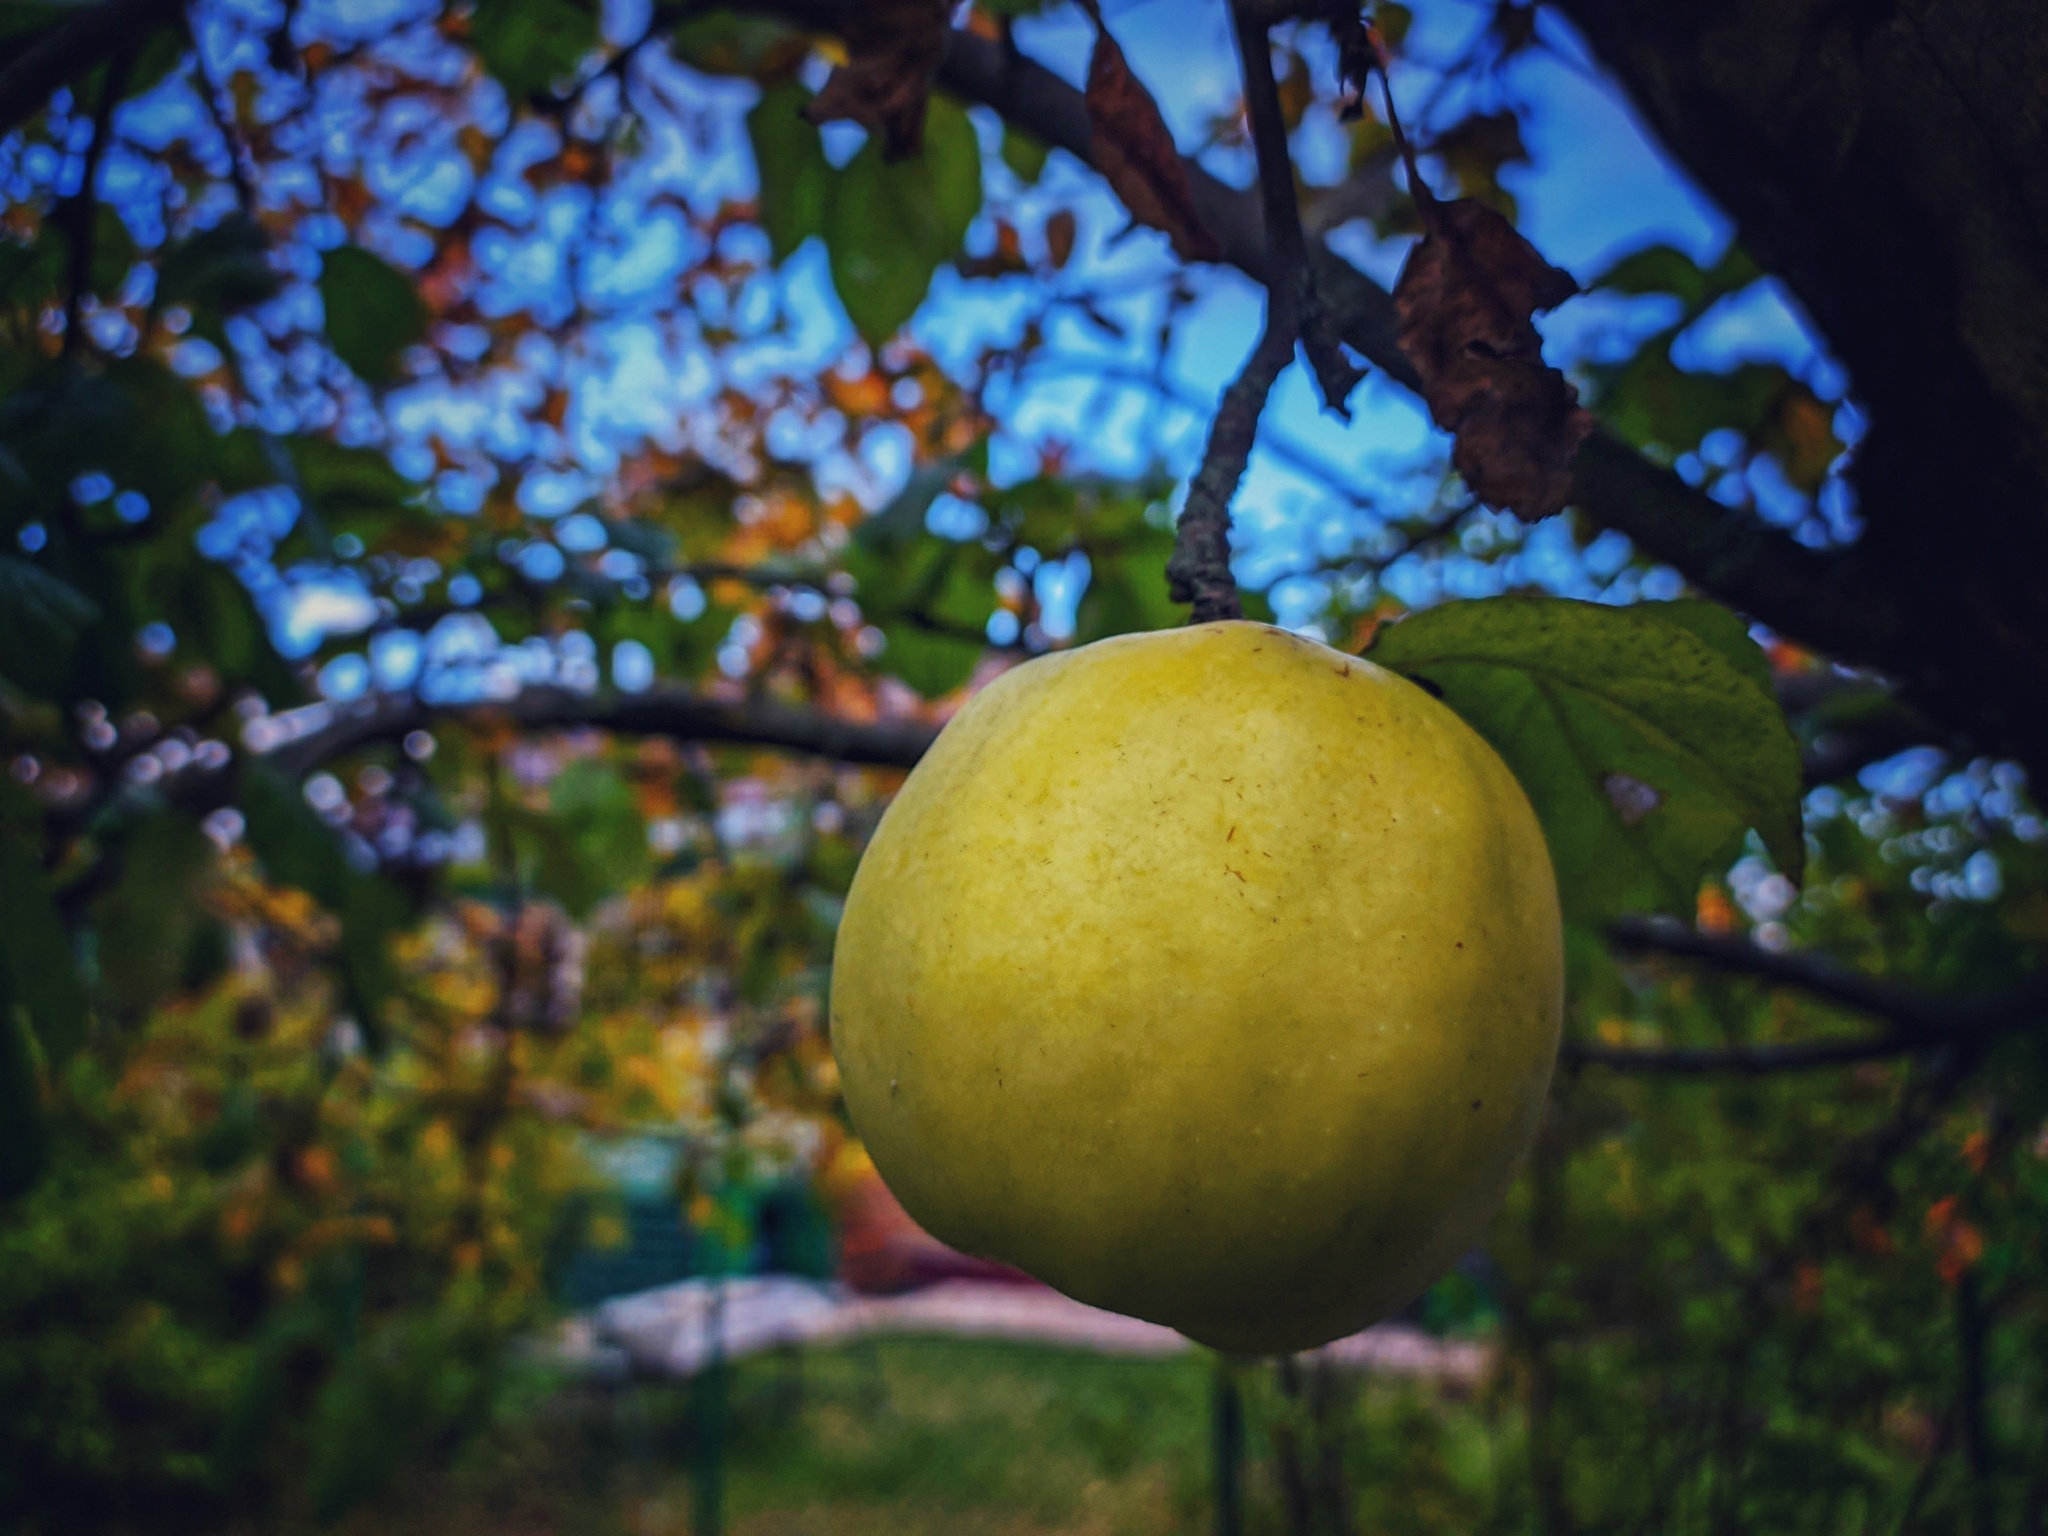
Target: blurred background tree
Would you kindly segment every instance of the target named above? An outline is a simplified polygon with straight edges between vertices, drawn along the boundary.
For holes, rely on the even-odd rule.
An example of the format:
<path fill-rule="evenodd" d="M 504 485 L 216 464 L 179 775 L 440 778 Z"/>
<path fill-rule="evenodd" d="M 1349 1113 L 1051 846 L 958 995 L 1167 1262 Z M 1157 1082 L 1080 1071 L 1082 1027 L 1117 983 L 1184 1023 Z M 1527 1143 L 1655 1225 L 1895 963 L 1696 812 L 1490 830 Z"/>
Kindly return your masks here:
<path fill-rule="evenodd" d="M 1009 0 L 946 4 L 17 0 L 0 20 L 0 719 L 0 1511 L 32 1531 L 336 1518 L 532 1415 L 546 1387 L 517 1352 L 633 1227 L 606 1159 L 649 1148 L 691 1270 L 824 1267 L 768 1201 L 809 1214 L 849 1158 L 822 1021 L 837 903 L 887 794 L 965 692 L 1030 654 L 1184 619 L 1165 578 L 1182 488 L 1286 251 L 1270 244 L 1228 7 L 1105 6 L 1164 120 L 1094 81 L 1092 8 Z M 2035 556 L 2048 497 L 2048 166 L 2040 101 L 2048 40 L 2024 0 L 1863 7 L 1377 6 L 1371 19 L 1425 177 L 1514 218 L 1586 290 L 1546 320 L 1546 343 L 1597 417 L 1554 516 L 1483 505 L 1426 421 L 1387 285 L 1422 221 L 1345 7 L 1239 0 L 1236 31 L 1270 43 L 1271 95 L 1322 316 L 1370 372 L 1346 430 L 1292 373 L 1277 386 L 1235 510 L 1246 609 L 1358 650 L 1441 599 L 1543 593 L 1616 605 L 1705 596 L 1681 621 L 1789 714 L 1803 757 L 1803 829 L 1776 837 L 1635 712 L 1626 773 L 1567 666 L 1550 735 L 1495 721 L 1518 771 L 1558 770 L 1545 819 L 1575 913 L 1570 1036 L 1550 1126 L 1485 1255 L 1426 1298 L 1418 1316 L 1498 1349 L 1476 1398 L 1378 1386 L 1357 1396 L 1292 1366 L 1246 1386 L 1261 1466 L 1251 1516 L 1291 1530 L 2042 1530 L 2048 1497 L 2048 1071 L 2039 1024 L 2048 878 L 2026 776 L 2043 765 L 2048 616 Z M 1644 122 L 1705 194 L 1691 239 L 1607 213 L 1606 250 L 1575 244 L 1559 179 Z M 1091 1477 L 1189 1449 L 1085 1402 Z M 1176 1494 L 1161 1529 L 1207 1518 Z"/>

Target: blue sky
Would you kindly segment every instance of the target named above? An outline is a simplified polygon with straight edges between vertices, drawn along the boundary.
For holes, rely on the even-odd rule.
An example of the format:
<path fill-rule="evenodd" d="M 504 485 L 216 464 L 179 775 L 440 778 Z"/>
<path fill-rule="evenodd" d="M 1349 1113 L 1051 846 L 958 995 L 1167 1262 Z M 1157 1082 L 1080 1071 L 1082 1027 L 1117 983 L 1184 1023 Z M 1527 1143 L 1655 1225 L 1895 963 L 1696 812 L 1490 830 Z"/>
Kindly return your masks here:
<path fill-rule="evenodd" d="M 474 190 L 505 226 L 477 244 L 490 276 L 485 308 L 528 308 L 545 324 L 569 315 L 575 294 L 596 318 L 570 346 L 538 333 L 525 341 L 520 367 L 456 389 L 430 381 L 393 390 L 380 421 L 358 412 L 337 422 L 343 437 L 388 434 L 399 467 L 434 479 L 443 506 L 458 515 L 480 504 L 485 487 L 469 470 L 437 468 L 429 437 L 527 465 L 520 502 L 541 526 L 573 513 L 642 440 L 717 456 L 697 406 L 723 383 L 672 285 L 696 238 L 659 198 L 705 209 L 754 189 L 744 122 L 753 87 L 695 75 L 650 50 L 639 78 L 668 110 L 648 116 L 644 150 L 605 202 L 574 184 L 536 193 L 517 171 L 550 148 L 552 127 L 522 123 L 479 183 L 444 116 L 378 112 L 339 90 L 313 119 L 332 166 L 359 165 L 378 193 L 427 226 L 446 222 Z M 1160 235 L 1136 229 L 1088 168 L 1056 152 L 1037 192 L 1021 189 L 991 153 L 988 189 L 1030 235 L 1050 202 L 1077 202 L 1083 234 L 1062 285 L 1113 292 L 1100 306 L 1129 327 L 1120 340 L 1068 308 L 1052 321 L 1048 354 L 1014 387 L 990 395 L 1001 425 L 990 459 L 998 478 L 1029 472 L 1043 443 L 1068 444 L 1075 467 L 1134 472 L 1157 456 L 1182 476 L 1197 462 L 1210 413 L 1259 332 L 1263 293 L 1229 269 L 1198 267 L 1163 370 L 1169 399 L 1143 382 L 1168 279 L 1181 270 Z M 1727 245 L 1729 226 L 1660 154 L 1561 20 L 1543 12 L 1544 48 L 1511 63 L 1481 97 L 1438 101 L 1436 127 L 1476 108 L 1515 107 L 1535 162 L 1507 173 L 1527 233 L 1549 258 L 1587 280 L 1623 253 L 1661 241 L 1708 260 Z M 1322 411 L 1298 367 L 1278 385 L 1236 509 L 1241 579 L 1271 592 L 1284 623 L 1312 620 L 1328 591 L 1305 573 L 1372 548 L 1386 520 L 1428 510 L 1448 447 L 1407 393 L 1371 376 L 1355 395 L 1350 425 Z M 1560 521 L 1531 530 L 1480 517 L 1466 535 L 1479 558 L 1404 558 L 1384 585 L 1406 602 L 1485 593 L 1513 581 L 1615 599 L 1676 592 L 1670 573 L 1612 581 L 1628 551 L 1610 536 L 1582 556 Z M 1186 148 L 1236 99 L 1235 63 L 1223 0 L 1111 0 L 1108 21 Z M 741 326 L 763 336 L 729 367 L 733 382 L 816 367 L 850 337 L 815 241 L 742 299 Z M 1685 365 L 1718 368 L 1749 358 L 1781 360 L 1832 397 L 1842 385 L 1773 285 L 1763 283 L 1696 324 L 1678 349 Z M 941 359 L 963 362 L 983 339 L 1011 335 L 1034 298 L 1030 278 L 973 283 L 942 269 L 912 332 Z M 428 28 L 429 0 L 304 0 L 298 27 L 368 37 L 459 80 L 460 56 Z M 1611 356 L 1671 318 L 1665 301 L 1584 296 L 1543 321 L 1554 362 Z M 1458 55 L 1492 8 L 1464 0 L 1424 0 L 1395 84 L 1412 120 L 1437 83 L 1432 65 Z M 367 599 L 345 581 L 299 571 L 296 601 L 272 587 L 282 642 L 301 650 L 362 613 Z M 276 0 L 224 0 L 205 36 L 215 79 L 257 64 Z M 1023 48 L 1077 85 L 1084 77 L 1093 30 L 1075 6 L 1018 25 Z M 879 434 L 862 460 L 827 459 L 821 474 L 879 505 L 909 472 L 903 449 Z M 173 85 L 125 111 L 123 129 L 145 144 L 189 128 L 203 113 L 189 90 Z M 1406 248 L 1352 224 L 1333 233 L 1333 244 L 1385 284 L 1394 281 Z M 1312 182 L 1334 178 L 1345 151 L 1334 122 L 1311 120 L 1297 151 Z M 403 265 L 424 255 L 426 237 L 389 220 L 363 237 Z M 487 79 L 467 87 L 474 116 L 494 132 L 510 122 L 502 91 Z M 604 30 L 616 44 L 644 28 L 647 0 L 609 0 Z M 534 426 L 531 411 L 549 385 L 568 385 L 574 402 L 559 432 Z M 1040 593 L 1070 611 L 1084 573 L 1046 567 Z M 1209 168 L 1242 185 L 1252 175 L 1248 151 L 1211 150 Z M 253 501 L 227 512 L 263 540 L 279 509 Z M 109 192 L 149 171 L 141 156 L 108 161 Z M 569 239 L 584 229 L 599 237 L 579 274 L 570 271 Z M 830 131 L 828 149 L 849 155 L 861 135 L 850 126 Z M 290 371 L 264 364 L 256 382 L 287 394 Z M 303 201 L 318 188 L 277 184 L 265 196 Z M 975 114 L 991 151 L 1002 133 L 992 113 Z M 1327 48 L 1311 35 L 1304 47 L 1327 69 Z M 318 304 L 308 286 L 280 306 Z M 315 220 L 315 243 L 342 238 Z M 560 559 L 550 540 L 526 553 Z"/>
<path fill-rule="evenodd" d="M 1509 65 L 1486 100 L 1452 97 L 1437 103 L 1436 127 L 1476 108 L 1516 107 L 1535 163 L 1507 172 L 1526 233 L 1551 260 L 1587 281 L 1628 251 L 1667 242 L 1706 262 L 1727 248 L 1731 227 L 1654 145 L 1572 32 L 1546 10 L 1542 34 L 1551 45 Z M 1278 385 L 1235 511 L 1242 580 L 1273 590 L 1283 620 L 1303 617 L 1321 602 L 1321 589 L 1288 578 L 1359 546 L 1361 503 L 1398 514 L 1422 511 L 1436 486 L 1416 468 L 1440 464 L 1447 447 L 1408 392 L 1371 376 L 1354 398 L 1351 425 L 1323 412 L 1299 366 Z M 1184 149 L 1201 141 L 1204 123 L 1233 104 L 1238 84 L 1224 5 L 1176 0 L 1139 0 L 1105 9 L 1137 73 L 1151 83 Z M 1068 361 L 1004 404 L 1004 426 L 1024 439 L 1065 438 L 1106 468 L 1136 468 L 1151 445 L 1136 432 L 1146 393 L 1131 386 L 1113 406 L 1087 364 L 1132 364 L 1127 350 L 1079 320 L 1055 334 Z M 1169 465 L 1184 475 L 1197 460 L 1210 409 L 1257 339 L 1264 294 L 1233 271 L 1212 268 L 1194 274 L 1199 298 L 1182 322 L 1166 370 L 1175 394 L 1198 408 L 1171 411 Z M 1685 366 L 1718 369 L 1749 359 L 1781 361 L 1833 397 L 1842 387 L 1776 285 L 1764 284 L 1708 314 L 1685 338 L 1678 355 Z M 1528 581 L 1589 596 L 1624 558 L 1624 547 L 1607 540 L 1588 573 L 1561 525 L 1532 530 L 1522 555 L 1507 564 L 1413 559 L 1388 582 L 1410 602 L 1496 590 L 1503 581 Z M 1564 365 L 1613 354 L 1671 318 L 1663 301 L 1585 296 L 1543 320 L 1552 360 Z M 1059 156 L 1048 183 L 1061 193 L 1089 187 L 1081 280 L 1127 281 L 1174 266 L 1162 238 L 1141 230 L 1104 255 L 1101 244 L 1125 224 L 1121 211 L 1085 169 Z M 1430 65 L 1459 55 L 1492 7 L 1455 0 L 1420 4 L 1395 86 L 1412 119 L 1437 82 Z M 1023 48 L 1077 85 L 1083 80 L 1093 31 L 1074 7 L 1018 26 Z M 942 277 L 915 328 L 935 348 L 988 322 L 989 301 Z M 1377 241 L 1357 223 L 1334 232 L 1332 244 L 1385 285 L 1396 280 L 1408 241 Z M 1334 179 L 1344 148 L 1332 124 L 1311 121 L 1296 148 L 1310 181 Z M 1205 162 L 1226 181 L 1249 183 L 1249 154 L 1219 150 Z M 1297 466 L 1304 457 L 1332 467 L 1349 497 Z M 1669 576 L 1656 579 L 1649 595 L 1673 595 Z M 1134 320 L 1147 313 L 1143 295 L 1126 302 Z"/>

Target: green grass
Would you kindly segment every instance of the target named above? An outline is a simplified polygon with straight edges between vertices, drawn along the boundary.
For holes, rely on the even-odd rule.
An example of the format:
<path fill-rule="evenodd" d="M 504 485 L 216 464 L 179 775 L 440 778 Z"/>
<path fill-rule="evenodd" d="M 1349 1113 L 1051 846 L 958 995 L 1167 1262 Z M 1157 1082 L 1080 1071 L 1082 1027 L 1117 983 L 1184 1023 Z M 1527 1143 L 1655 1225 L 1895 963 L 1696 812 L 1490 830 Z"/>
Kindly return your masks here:
<path fill-rule="evenodd" d="M 901 1339 L 741 1362 L 729 1372 L 724 1433 L 725 1529 L 732 1536 L 1017 1536 L 1045 1532 L 1119 1536 L 1207 1529 L 1210 1365 L 1203 1357 L 1137 1361 L 1026 1346 L 933 1339 Z M 551 1399 L 471 1453 L 451 1472 L 400 1490 L 343 1523 L 340 1536 L 689 1536 L 705 1402 L 689 1385 L 660 1385 L 605 1395 L 580 1391 Z"/>
<path fill-rule="evenodd" d="M 932 1338 L 895 1340 L 742 1361 L 729 1374 L 723 1432 L 724 1531 L 732 1536 L 1198 1536 L 1211 1530 L 1211 1357 L 1194 1353 L 1164 1360 L 1122 1359 L 1048 1348 Z M 550 1396 L 468 1453 L 454 1470 L 399 1490 L 344 1522 L 336 1536 L 693 1536 L 705 1401 L 692 1386 L 659 1384 L 605 1394 L 582 1390 Z M 1394 1536 L 1481 1528 L 1494 1508 L 1494 1449 L 1477 1404 L 1452 1401 L 1431 1389 L 1381 1380 L 1347 1411 L 1346 1461 L 1356 1528 Z M 1245 1371 L 1247 1531 L 1260 1536 L 1285 1530 L 1273 1453 L 1275 1427 L 1287 1415 L 1268 1367 Z"/>
<path fill-rule="evenodd" d="M 1193 1528 L 1206 1505 L 1208 1373 L 1201 1360 L 1129 1361 L 1061 1351 L 937 1340 L 902 1340 L 806 1359 L 807 1408 L 778 1425 L 742 1415 L 729 1462 L 731 1526 L 736 1536 L 818 1536 L 873 1532 L 1100 1532 L 1103 1536 Z"/>

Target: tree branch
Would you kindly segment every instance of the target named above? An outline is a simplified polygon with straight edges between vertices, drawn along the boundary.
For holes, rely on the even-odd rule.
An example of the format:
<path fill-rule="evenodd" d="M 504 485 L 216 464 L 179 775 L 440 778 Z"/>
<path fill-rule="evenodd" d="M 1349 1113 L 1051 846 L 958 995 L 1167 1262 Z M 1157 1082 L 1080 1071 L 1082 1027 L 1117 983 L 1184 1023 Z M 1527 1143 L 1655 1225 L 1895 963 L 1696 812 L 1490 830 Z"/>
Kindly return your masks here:
<path fill-rule="evenodd" d="M 1956 1001 L 1866 977 L 1826 957 L 1809 952 L 1769 950 L 1744 937 L 1704 933 L 1669 918 L 1624 918 L 1608 926 L 1608 938 L 1616 947 L 1630 952 L 1662 954 L 1697 961 L 1717 970 L 1798 989 L 1829 1003 L 1913 1029 L 1938 1030 L 1960 1027 L 1990 1008 L 1999 1009 L 2009 1005 L 2009 999 Z"/>
<path fill-rule="evenodd" d="M 11 132 L 41 109 L 55 90 L 122 48 L 136 47 L 155 25 L 171 18 L 178 8 L 178 0 L 106 0 L 102 4 L 77 12 L 26 47 L 0 70 L 0 133 Z"/>
<path fill-rule="evenodd" d="M 1321 315 L 1309 270 L 1285 125 L 1265 27 L 1234 8 L 1235 31 L 1244 79 L 1246 106 L 1256 153 L 1267 250 L 1267 312 L 1264 332 L 1238 378 L 1226 389 L 1210 430 L 1201 466 L 1191 482 L 1166 574 L 1174 601 L 1192 603 L 1191 623 L 1242 618 L 1242 606 L 1230 568 L 1229 509 L 1256 440 L 1258 424 L 1275 381 L 1292 361 L 1297 341 L 1307 339 L 1307 326 L 1322 331 L 1321 341 L 1307 346 L 1327 405 L 1340 412 L 1359 374 L 1344 360 Z"/>
<path fill-rule="evenodd" d="M 1897 670 L 1912 666 L 1912 631 L 1867 576 L 1862 559 L 1855 551 L 1821 555 L 1751 517 L 1725 507 L 1601 427 L 1584 442 L 1573 464 L 1575 501 L 1597 522 L 1627 536 L 1642 551 L 1679 569 L 1696 588 L 1837 659 Z"/>
<path fill-rule="evenodd" d="M 1593 521 L 1625 533 L 1648 556 L 1672 564 L 1702 591 L 1832 656 L 1894 669 L 1909 655 L 1910 636 L 1887 595 L 1875 590 L 1853 557 L 1816 554 L 1782 534 L 1737 515 L 1604 429 L 1597 429 L 1575 463 L 1575 501 Z M 953 32 L 939 76 L 941 84 L 962 97 L 985 104 L 1043 141 L 1092 164 L 1092 132 L 1082 94 L 1043 66 L 1001 45 L 962 30 Z M 1315 239 L 1305 249 L 1321 304 L 1344 341 L 1394 381 L 1419 393 L 1419 377 L 1398 345 L 1391 296 L 1375 282 Z M 1204 225 L 1218 240 L 1226 262 L 1263 283 L 1270 277 L 1268 241 L 1257 195 L 1232 188 L 1188 161 L 1189 188 Z M 844 22 L 848 7 L 840 0 L 756 0 L 736 8 L 775 14 L 801 26 L 830 31 Z"/>
<path fill-rule="evenodd" d="M 1760 1075 L 1843 1066 L 1906 1055 L 1930 1047 L 1924 1036 L 1894 1033 L 1868 1038 L 1729 1048 L 1702 1047 L 1644 1048 L 1610 1047 L 1568 1040 L 1560 1048 L 1560 1062 L 1570 1068 L 1598 1066 L 1621 1072 L 1668 1075 Z"/>
<path fill-rule="evenodd" d="M 1267 259 L 1265 277 L 1269 302 L 1268 331 L 1285 330 L 1303 345 L 1327 407 L 1348 420 L 1347 399 L 1363 373 L 1346 358 L 1321 302 L 1309 263 L 1284 112 L 1272 66 L 1271 49 L 1266 24 L 1254 18 L 1244 3 L 1233 4 L 1234 30 L 1244 86 L 1247 118 L 1255 153 Z"/>
<path fill-rule="evenodd" d="M 723 701 L 686 688 L 666 685 L 635 694 L 590 695 L 554 687 L 528 688 L 510 700 L 434 706 L 409 695 L 382 697 L 364 707 L 330 706 L 331 718 L 256 753 L 287 777 L 301 778 L 329 761 L 369 744 L 396 741 L 447 718 L 507 719 L 527 729 L 590 727 L 627 735 L 666 736 L 677 740 L 770 747 L 862 765 L 907 768 L 913 766 L 936 737 L 937 728 L 920 722 L 855 722 L 792 706 L 763 701 Z"/>
<path fill-rule="evenodd" d="M 1275 380 L 1292 360 L 1296 338 L 1282 317 L 1269 313 L 1268 326 L 1238 378 L 1226 390 L 1212 425 L 1200 468 L 1191 483 L 1176 529 L 1175 547 L 1166 569 L 1173 600 L 1193 604 L 1192 623 L 1242 618 L 1242 606 L 1230 567 L 1229 508 L 1256 439 L 1258 423 Z"/>
<path fill-rule="evenodd" d="M 1701 933 L 1671 919 L 1629 918 L 1611 924 L 1607 936 L 1618 948 L 1695 960 L 1719 971 L 1798 989 L 1822 1001 L 1884 1020 L 1891 1028 L 1871 1037 L 1724 1048 L 1614 1048 L 1567 1041 L 1560 1058 L 1569 1066 L 1602 1066 L 1625 1072 L 1750 1075 L 1831 1067 L 1982 1042 L 2008 1031 L 2037 1024 L 2048 1007 L 2048 974 L 2038 975 L 2009 992 L 1947 997 L 1869 978 L 1813 953 L 1770 951 L 1744 938 Z"/>

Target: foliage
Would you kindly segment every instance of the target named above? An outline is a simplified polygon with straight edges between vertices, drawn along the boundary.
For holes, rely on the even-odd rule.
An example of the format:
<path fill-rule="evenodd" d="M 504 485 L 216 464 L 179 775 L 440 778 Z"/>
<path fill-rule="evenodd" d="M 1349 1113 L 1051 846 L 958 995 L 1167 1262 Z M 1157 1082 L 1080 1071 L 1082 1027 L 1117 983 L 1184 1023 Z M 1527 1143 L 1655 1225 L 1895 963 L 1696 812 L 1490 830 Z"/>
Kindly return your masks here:
<path fill-rule="evenodd" d="M 819 1011 L 838 901 L 896 769 L 813 764 L 816 748 L 898 766 L 966 690 L 1035 653 L 1182 619 L 1163 579 L 1191 412 L 1168 376 L 1191 309 L 1231 281 L 1142 229 L 1102 256 L 1127 215 L 1206 257 L 1215 189 L 1186 167 L 1110 16 L 1083 97 L 1119 207 L 1022 111 L 1003 124 L 932 79 L 940 7 L 901 4 L 850 52 L 762 7 L 651 7 L 644 36 L 585 0 L 262 9 L 204 0 L 96 55 L 0 144 L 0 1333 L 0 1506 L 29 1529 L 339 1514 L 488 1421 L 517 1383 L 505 1346 L 544 1319 L 557 1260 L 610 1221 L 589 1153 L 629 1130 L 679 1149 L 674 1188 L 714 1266 L 746 1263 L 751 1183 L 819 1166 L 842 1139 Z M 2042 1066 L 2037 1031 L 1983 1047 L 1784 1080 L 1672 1081 L 1578 1068 L 1484 1269 L 1425 1310 L 1435 1320 L 1498 1318 L 1503 1366 L 1477 1404 L 1371 1393 L 1348 1449 L 1359 1518 L 1387 1529 L 2018 1529 L 2042 1510 Z M 1652 906 L 1949 993 L 2011 982 L 2042 959 L 2041 829 L 2011 768 L 1983 761 L 1913 792 L 1856 771 L 1930 733 L 1896 697 L 1699 601 L 1620 607 L 1685 585 L 1617 537 L 1476 504 L 1485 468 L 1438 442 L 1398 491 L 1362 487 L 1277 431 L 1260 448 L 1317 488 L 1302 527 L 1244 516 L 1248 610 L 1320 630 L 1438 689 L 1504 751 L 1537 802 L 1575 915 Z M 1654 324 L 1572 369 L 1601 428 L 1687 475 L 1732 515 L 1840 544 L 1856 411 L 1775 362 L 1699 367 L 1687 342 L 1770 280 L 1740 248 L 1706 260 L 1652 245 L 1586 285 Z M 1847 1035 L 1849 1020 L 1741 981 L 1608 957 L 1591 927 L 1575 935 L 1572 1030 L 1582 1043 L 1699 1045 Z M 1496 6 L 1414 130 L 1426 171 L 1527 259 L 1502 173 L 1529 158 L 1503 71 L 1543 41 L 1529 7 Z M 1310 222 L 1413 234 L 1424 218 L 1389 178 L 1391 130 L 1302 27 L 1275 34 L 1285 126 L 1345 146 L 1340 174 L 1302 166 Z M 1571 407 L 1525 320 L 1549 279 L 1492 334 L 1558 412 Z M 1070 426 L 1027 430 L 1016 402 L 1063 372 L 1081 382 Z M 1000 0 L 959 18 L 974 41 L 1013 46 L 1043 4 Z M 1045 1431 L 1083 1462 L 1129 1430 L 1117 1409 L 1087 1431 Z M 73 19 L 68 8 L 17 7 L 7 57 Z M 1220 166 L 1245 143 L 1233 110 L 1194 148 Z M 945 307 L 966 292 L 1006 317 L 990 330 Z M 1400 48 L 1408 11 L 1381 5 L 1375 43 Z"/>
<path fill-rule="evenodd" d="M 1579 915 L 1599 916 L 1636 905 L 1685 905 L 1697 891 L 1703 872 L 1727 868 L 1746 830 L 1754 826 L 1780 867 L 1796 880 L 1805 860 L 1797 816 L 1800 759 L 1772 693 L 1761 653 L 1740 624 L 1708 603 L 1644 604 L 1627 609 L 1506 597 L 1438 608 L 1383 632 L 1369 654 L 1377 661 L 1425 681 L 1487 737 L 1516 773 L 1542 818 L 1566 901 Z"/>
<path fill-rule="evenodd" d="M 643 882 L 576 929 L 547 901 L 504 908 L 468 898 L 403 939 L 383 1049 L 368 1055 L 324 965 L 340 927 L 298 888 L 267 885 L 239 851 L 200 881 L 207 918 L 221 926 L 234 963 L 219 978 L 157 1010 L 115 1050 L 81 1054 L 51 1087 L 49 1172 L 9 1212 L 0 1318 L 20 1345 L 0 1372 L 0 1502 L 30 1524 L 151 1511 L 158 1528 L 256 1502 L 328 1516 L 373 1495 L 425 1444 L 457 1441 L 485 1426 L 517 1380 L 505 1348 L 548 1314 L 550 1271 L 578 1241 L 601 1240 L 613 1218 L 587 1140 L 653 1126 L 685 1150 L 674 1198 L 689 1205 L 708 1246 L 699 1264 L 747 1263 L 746 1190 L 831 1155 L 830 1066 L 813 1023 L 820 928 L 802 881 L 764 864 L 731 871 L 715 863 Z"/>

